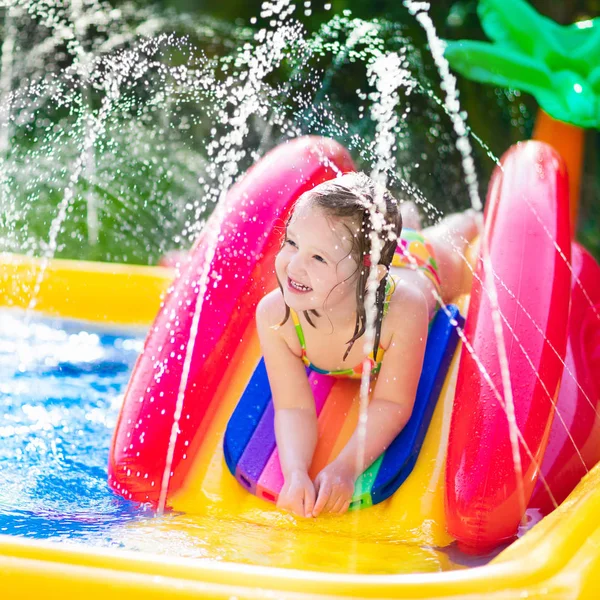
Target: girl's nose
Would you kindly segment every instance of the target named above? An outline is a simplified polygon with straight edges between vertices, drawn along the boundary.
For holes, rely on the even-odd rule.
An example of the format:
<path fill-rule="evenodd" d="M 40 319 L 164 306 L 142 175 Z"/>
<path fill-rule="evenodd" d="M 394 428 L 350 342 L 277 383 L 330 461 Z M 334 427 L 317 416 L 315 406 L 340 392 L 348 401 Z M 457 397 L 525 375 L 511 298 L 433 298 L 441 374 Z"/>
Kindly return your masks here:
<path fill-rule="evenodd" d="M 297 251 L 291 258 L 288 264 L 288 271 L 292 274 L 301 275 L 306 272 L 306 266 L 304 257 Z"/>

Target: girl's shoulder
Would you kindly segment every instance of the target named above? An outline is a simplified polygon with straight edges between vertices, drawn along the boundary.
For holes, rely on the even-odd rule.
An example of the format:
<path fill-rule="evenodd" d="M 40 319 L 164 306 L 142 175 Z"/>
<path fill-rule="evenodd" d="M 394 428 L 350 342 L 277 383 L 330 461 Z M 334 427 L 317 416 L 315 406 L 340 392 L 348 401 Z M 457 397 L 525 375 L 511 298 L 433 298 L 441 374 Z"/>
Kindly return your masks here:
<path fill-rule="evenodd" d="M 286 307 L 281 290 L 276 288 L 264 296 L 259 302 L 256 309 L 257 326 L 271 328 L 276 327 L 284 320 L 286 312 Z"/>
<path fill-rule="evenodd" d="M 287 308 L 280 289 L 277 288 L 266 294 L 259 302 L 256 309 L 256 324 L 259 337 L 263 345 L 270 341 L 276 345 L 284 344 L 293 354 L 299 356 L 301 351 L 299 342 L 295 332 L 293 323 L 291 318 L 286 318 Z"/>
<path fill-rule="evenodd" d="M 401 326 L 409 319 L 424 319 L 428 321 L 428 303 L 422 290 L 413 283 L 410 278 L 406 279 L 392 275 L 393 279 L 393 291 L 390 296 L 386 316 L 383 323 L 392 327 Z"/>

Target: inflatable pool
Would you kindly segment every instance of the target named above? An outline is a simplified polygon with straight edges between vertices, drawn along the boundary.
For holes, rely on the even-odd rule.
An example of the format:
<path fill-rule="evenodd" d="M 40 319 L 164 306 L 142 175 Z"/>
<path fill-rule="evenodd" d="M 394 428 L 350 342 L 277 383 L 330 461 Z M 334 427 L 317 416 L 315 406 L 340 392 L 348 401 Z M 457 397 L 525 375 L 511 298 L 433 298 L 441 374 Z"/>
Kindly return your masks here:
<path fill-rule="evenodd" d="M 593 596 L 598 580 L 600 530 L 594 518 L 600 504 L 600 470 L 593 468 L 562 505 L 486 566 L 447 573 L 377 576 L 376 562 L 386 560 L 384 540 L 442 549 L 452 542 L 453 522 L 474 519 L 497 526 L 497 508 L 514 515 L 529 502 L 551 432 L 562 363 L 575 363 L 569 374 L 592 373 L 562 403 L 577 408 L 581 390 L 592 404 L 594 346 L 598 330 L 593 294 L 580 299 L 581 319 L 567 318 L 571 286 L 580 290 L 597 265 L 581 251 L 572 273 L 569 267 L 570 237 L 558 226 L 568 206 L 561 163 L 556 154 L 541 144 L 524 144 L 510 151 L 490 190 L 484 245 L 490 253 L 476 267 L 472 299 L 461 344 L 449 363 L 436 403 L 423 404 L 431 410 L 415 452 L 405 454 L 396 472 L 402 479 L 393 494 L 373 502 L 373 486 L 363 496 L 365 509 L 344 516 L 301 521 L 283 514 L 256 491 L 275 450 L 267 446 L 261 468 L 246 486 L 240 484 L 240 461 L 268 409 L 264 399 L 236 462 L 227 457 L 223 445 L 227 428 L 258 367 L 261 355 L 252 325 L 253 306 L 273 283 L 269 265 L 277 248 L 277 225 L 302 191 L 353 166 L 344 149 L 329 141 L 305 137 L 267 154 L 230 193 L 218 240 L 203 236 L 175 281 L 173 270 L 100 266 L 54 260 L 43 279 L 37 308 L 44 313 L 111 323 L 148 323 L 161 306 L 130 383 L 114 439 L 109 468 L 111 487 L 129 498 L 159 503 L 165 467 L 170 466 L 166 504 L 175 511 L 203 514 L 261 526 L 265 543 L 286 531 L 290 540 L 288 569 L 221 563 L 205 563 L 118 551 L 97 551 L 1 538 L 0 564 L 9 598 L 26 595 L 147 598 L 172 597 L 476 597 L 492 591 L 508 598 L 542 594 Z M 491 390 L 498 389 L 497 346 L 488 332 L 482 339 L 488 343 L 478 347 L 476 338 L 496 305 L 502 310 L 501 335 L 522 340 L 518 349 L 530 359 L 512 389 L 544 388 L 549 394 L 512 393 L 524 450 L 521 454 L 523 481 L 507 488 L 506 498 L 497 500 L 503 476 L 514 482 L 516 472 L 506 467 L 485 475 L 484 491 L 458 486 L 446 492 L 444 484 L 465 476 L 461 452 L 486 430 L 475 424 L 468 437 L 460 433 L 465 417 L 483 420 L 492 404 L 483 391 L 458 413 L 457 378 L 469 381 L 483 372 Z M 368 549 L 371 567 L 364 575 L 306 571 L 307 558 L 316 544 L 334 554 L 340 543 Z M 9 256 L 3 259 L 6 305 L 27 306 L 39 263 Z M 554 272 L 536 280 L 538 265 L 505 240 L 512 229 L 511 214 L 524 219 L 525 240 L 550 261 Z M 183 396 L 178 393 L 185 352 L 200 290 L 206 291 Z M 513 452 L 505 444 L 510 431 L 498 440 L 470 450 L 485 462 L 492 454 L 509 466 Z M 550 473 L 567 469 L 572 457 L 562 438 L 551 446 L 565 459 L 552 459 L 546 483 L 562 480 Z M 459 517 L 462 492 L 478 495 L 478 513 Z M 594 442 L 589 429 L 578 437 L 589 465 L 597 460 L 588 447 Z M 498 543 L 515 533 L 523 512 L 495 537 Z M 535 427 L 521 421 L 521 412 L 530 414 L 523 402 L 535 403 Z M 467 547 L 491 543 L 477 534 L 463 538 Z M 489 280 L 505 282 L 508 292 L 494 296 Z M 495 405 L 489 417 L 496 425 L 507 418 Z M 481 367 L 465 378 L 469 356 Z M 175 438 L 171 436 L 175 414 L 180 417 Z M 171 464 L 167 463 L 168 446 L 175 439 Z M 339 435 L 324 452 L 331 457 Z M 573 348 L 573 358 L 564 360 L 567 346 Z M 515 269 L 518 273 L 516 288 L 510 288 Z M 562 309 L 560 324 L 551 310 Z M 504 311 L 515 305 L 514 318 Z M 159 293 L 168 292 L 161 304 Z"/>

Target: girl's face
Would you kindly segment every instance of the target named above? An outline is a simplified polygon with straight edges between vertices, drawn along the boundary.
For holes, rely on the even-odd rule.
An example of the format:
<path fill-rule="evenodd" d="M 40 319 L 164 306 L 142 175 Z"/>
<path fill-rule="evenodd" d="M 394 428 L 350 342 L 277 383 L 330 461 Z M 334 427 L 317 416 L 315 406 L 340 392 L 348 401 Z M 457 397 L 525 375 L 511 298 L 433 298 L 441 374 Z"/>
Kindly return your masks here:
<path fill-rule="evenodd" d="M 303 198 L 297 203 L 287 229 L 284 245 L 276 257 L 275 266 L 277 276 L 282 286 L 285 303 L 296 311 L 329 309 L 344 304 L 349 308 L 356 309 L 356 283 L 358 276 L 357 263 L 351 255 L 352 244 L 352 234 L 359 230 L 351 221 L 332 218 L 308 198 Z"/>

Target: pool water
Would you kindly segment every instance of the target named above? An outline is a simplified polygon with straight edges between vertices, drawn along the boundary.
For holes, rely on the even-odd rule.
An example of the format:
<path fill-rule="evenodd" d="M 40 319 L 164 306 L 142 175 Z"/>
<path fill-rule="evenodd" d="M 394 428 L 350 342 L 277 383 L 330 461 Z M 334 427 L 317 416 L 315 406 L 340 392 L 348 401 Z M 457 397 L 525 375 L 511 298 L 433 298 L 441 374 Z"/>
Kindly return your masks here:
<path fill-rule="evenodd" d="M 115 334 L 79 324 L 36 319 L 27 321 L 20 312 L 3 311 L 0 317 L 0 533 L 38 538 L 85 540 L 100 536 L 107 542 L 111 529 L 135 519 L 147 518 L 151 513 L 148 507 L 125 501 L 111 492 L 106 484 L 107 458 L 112 432 L 132 367 L 143 345 L 143 333 Z"/>
<path fill-rule="evenodd" d="M 386 543 L 386 562 L 373 558 L 380 555 L 382 541 L 349 538 L 336 540 L 336 552 L 315 534 L 313 542 L 299 544 L 293 532 L 229 519 L 171 513 L 159 518 L 149 506 L 130 502 L 114 494 L 107 485 L 107 464 L 111 438 L 132 368 L 143 347 L 145 330 L 111 331 L 87 323 L 25 317 L 21 311 L 0 310 L 0 534 L 81 544 L 94 547 L 113 547 L 192 558 L 281 567 L 297 565 L 299 551 L 304 568 L 330 572 L 385 573 L 429 572 L 473 566 L 487 562 L 491 557 L 464 557 L 454 546 L 444 549 L 415 546 L 391 540 Z"/>

